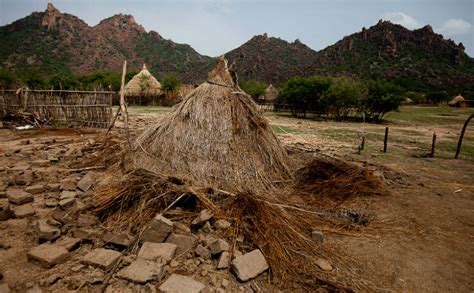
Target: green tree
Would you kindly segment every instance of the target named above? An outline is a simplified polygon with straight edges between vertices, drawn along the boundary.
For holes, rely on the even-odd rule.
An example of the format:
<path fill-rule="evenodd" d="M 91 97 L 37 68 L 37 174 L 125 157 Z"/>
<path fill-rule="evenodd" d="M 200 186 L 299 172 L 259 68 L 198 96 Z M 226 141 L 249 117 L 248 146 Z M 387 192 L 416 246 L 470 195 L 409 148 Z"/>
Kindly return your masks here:
<path fill-rule="evenodd" d="M 379 121 L 383 120 L 384 115 L 388 112 L 398 110 L 402 100 L 403 93 L 401 88 L 389 82 L 380 80 L 372 80 L 366 82 L 368 89 L 368 93 L 365 98 L 361 101 L 360 108 L 360 112 L 364 114 L 365 119 Z"/>
<path fill-rule="evenodd" d="M 162 89 L 167 92 L 171 92 L 175 90 L 181 85 L 181 81 L 178 78 L 174 73 L 173 73 L 165 76 L 162 83 Z"/>
<path fill-rule="evenodd" d="M 361 103 L 366 97 L 368 93 L 368 88 L 362 83 L 349 78 L 334 78 L 327 92 L 321 97 L 320 103 L 326 110 L 328 115 L 333 117 L 338 120 L 348 118 L 350 114 L 354 114 L 357 113 Z"/>
<path fill-rule="evenodd" d="M 432 103 L 435 104 L 440 104 L 440 103 L 449 101 L 451 98 L 446 91 L 433 91 L 428 93 L 427 92 L 426 99 L 427 101 Z"/>
<path fill-rule="evenodd" d="M 63 90 L 76 90 L 81 88 L 81 85 L 77 77 L 70 74 L 64 74 L 62 75 L 56 75 L 52 77 L 48 80 L 48 86 L 56 90 L 62 89 Z"/>
<path fill-rule="evenodd" d="M 284 85 L 279 94 L 280 99 L 279 103 L 287 104 L 290 108 L 293 116 L 300 116 L 305 117 L 307 112 L 326 113 L 325 105 L 319 102 L 321 98 L 329 88 L 331 83 L 329 78 L 321 77 L 294 77 L 289 79 L 287 83 Z"/>
<path fill-rule="evenodd" d="M 11 72 L 7 71 L 0 71 L 0 88 L 7 89 L 13 89 L 19 86 L 20 81 L 17 75 Z"/>
<path fill-rule="evenodd" d="M 254 100 L 257 100 L 260 96 L 264 95 L 266 87 L 267 87 L 265 84 L 257 80 L 246 80 L 248 81 L 244 81 L 240 82 L 240 88 L 250 95 L 251 95 Z"/>

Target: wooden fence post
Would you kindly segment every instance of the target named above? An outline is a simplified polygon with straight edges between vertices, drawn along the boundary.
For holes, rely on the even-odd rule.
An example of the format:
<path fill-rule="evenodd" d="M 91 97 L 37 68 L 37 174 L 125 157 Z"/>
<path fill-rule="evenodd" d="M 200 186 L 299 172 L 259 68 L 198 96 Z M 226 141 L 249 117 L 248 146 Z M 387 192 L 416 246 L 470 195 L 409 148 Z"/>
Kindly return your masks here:
<path fill-rule="evenodd" d="M 387 126 L 385 129 L 384 145 L 384 147 L 383 152 L 385 153 L 387 152 L 387 148 L 388 136 L 389 129 Z"/>
<path fill-rule="evenodd" d="M 456 153 L 454 158 L 457 159 L 459 155 L 461 148 L 463 137 L 468 124 L 470 121 L 474 116 L 474 114 L 471 114 L 467 120 L 465 122 L 462 129 L 460 137 L 458 143 Z"/>
<path fill-rule="evenodd" d="M 436 137 L 436 132 L 434 132 L 433 135 L 432 139 L 432 143 L 430 157 L 433 158 L 434 156 L 435 151 Z"/>

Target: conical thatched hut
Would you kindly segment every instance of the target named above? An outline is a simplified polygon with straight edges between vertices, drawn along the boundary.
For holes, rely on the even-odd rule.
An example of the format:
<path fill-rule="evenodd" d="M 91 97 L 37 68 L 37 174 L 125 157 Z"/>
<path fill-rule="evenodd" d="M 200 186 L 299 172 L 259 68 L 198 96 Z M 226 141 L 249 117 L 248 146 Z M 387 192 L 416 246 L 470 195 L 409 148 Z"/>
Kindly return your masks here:
<path fill-rule="evenodd" d="M 465 103 L 465 99 L 460 95 L 459 95 L 455 97 L 450 101 L 449 100 L 448 105 L 451 107 L 466 107 L 467 103 Z"/>
<path fill-rule="evenodd" d="M 243 92 L 237 85 L 235 75 L 232 75 L 227 66 L 227 60 L 222 56 L 213 70 L 209 73 L 207 81 L 195 89 L 176 108 L 160 121 L 143 132 L 135 142 L 134 164 L 150 171 L 184 177 L 204 184 L 230 191 L 235 191 L 247 189 L 258 190 L 271 188 L 275 182 L 291 178 L 287 165 L 288 157 L 266 120 L 259 113 L 256 105 L 250 96 Z"/>
<path fill-rule="evenodd" d="M 274 102 L 278 97 L 278 91 L 271 83 L 266 89 L 264 94 L 262 98 L 263 101 L 268 102 Z"/>
<path fill-rule="evenodd" d="M 151 74 L 148 70 L 144 63 L 142 70 L 137 74 L 125 85 L 124 89 L 124 93 L 130 103 L 141 104 L 142 102 L 149 101 L 151 98 L 159 96 L 161 93 L 161 85 L 159 81 L 154 77 Z"/>

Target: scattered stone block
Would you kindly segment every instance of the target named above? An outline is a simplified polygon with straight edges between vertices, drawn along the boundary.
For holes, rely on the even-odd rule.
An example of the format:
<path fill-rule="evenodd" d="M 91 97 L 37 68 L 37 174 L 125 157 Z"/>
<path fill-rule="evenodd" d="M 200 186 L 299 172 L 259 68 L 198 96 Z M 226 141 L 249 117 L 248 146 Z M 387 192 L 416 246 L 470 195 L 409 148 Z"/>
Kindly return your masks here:
<path fill-rule="evenodd" d="M 165 241 L 168 236 L 173 230 L 173 222 L 157 213 L 154 219 L 150 221 L 147 225 L 143 234 L 142 233 L 141 241 L 146 242 L 150 242 L 161 243 Z"/>
<path fill-rule="evenodd" d="M 30 261 L 37 262 L 44 268 L 50 268 L 57 264 L 61 263 L 67 260 L 69 255 L 68 251 L 64 248 L 58 245 L 45 243 L 34 248 L 30 250 L 27 254 L 27 259 Z"/>
<path fill-rule="evenodd" d="M 88 172 L 77 184 L 77 188 L 84 192 L 88 191 L 92 185 L 94 185 L 96 181 L 95 174 L 92 172 Z"/>
<path fill-rule="evenodd" d="M 200 214 L 192 221 L 191 226 L 196 229 L 197 229 L 201 227 L 208 221 L 213 217 L 213 215 L 211 211 L 207 209 L 205 209 L 200 212 Z"/>
<path fill-rule="evenodd" d="M 73 208 L 76 203 L 76 199 L 74 198 L 67 198 L 59 201 L 59 205 L 63 210 L 67 210 Z"/>
<path fill-rule="evenodd" d="M 117 246 L 121 248 L 127 248 L 132 245 L 135 241 L 135 237 L 128 234 L 124 232 L 120 233 L 115 233 L 107 231 L 102 238 L 104 242 Z"/>
<path fill-rule="evenodd" d="M 65 180 L 61 181 L 60 189 L 62 190 L 66 190 L 73 191 L 76 189 L 76 183 L 71 179 L 63 179 Z"/>
<path fill-rule="evenodd" d="M 231 264 L 232 270 L 236 276 L 239 280 L 244 282 L 256 277 L 265 271 L 269 268 L 268 264 L 264 256 L 258 248 L 252 251 L 234 259 Z"/>
<path fill-rule="evenodd" d="M 18 185 L 24 185 L 28 186 L 32 183 L 34 178 L 33 173 L 31 170 L 26 170 L 21 174 L 15 177 L 15 183 Z"/>
<path fill-rule="evenodd" d="M 195 237 L 193 236 L 189 236 L 178 234 L 174 233 L 170 234 L 166 241 L 166 243 L 172 243 L 177 245 L 176 254 L 178 256 L 188 251 L 191 251 L 195 246 L 197 241 Z"/>
<path fill-rule="evenodd" d="M 168 243 L 160 243 L 144 242 L 137 256 L 142 259 L 153 260 L 161 259 L 168 263 L 174 257 L 176 252 L 177 246 L 176 244 Z"/>
<path fill-rule="evenodd" d="M 226 251 L 225 251 L 223 252 L 222 252 L 218 260 L 218 262 L 216 268 L 219 269 L 225 269 L 229 267 L 231 255 L 230 252 Z"/>
<path fill-rule="evenodd" d="M 44 203 L 45 207 L 49 208 L 53 208 L 57 206 L 59 202 L 57 199 L 51 198 L 47 198 L 49 199 L 46 199 Z"/>
<path fill-rule="evenodd" d="M 61 192 L 59 200 L 62 200 L 70 198 L 76 198 L 77 195 L 75 191 L 71 191 L 65 190 Z"/>
<path fill-rule="evenodd" d="M 10 208 L 9 202 L 5 200 L 1 200 L 0 203 L 0 221 L 5 221 L 11 218 L 14 214 L 12 210 Z"/>
<path fill-rule="evenodd" d="M 203 233 L 211 233 L 213 230 L 211 225 L 208 220 L 202 227 L 199 231 L 201 231 Z"/>
<path fill-rule="evenodd" d="M 218 239 L 210 243 L 209 247 L 212 255 L 217 255 L 223 252 L 224 251 L 229 251 L 230 247 L 230 246 L 227 242 L 227 241 L 220 239 Z"/>
<path fill-rule="evenodd" d="M 32 167 L 48 167 L 50 165 L 50 161 L 48 160 L 34 160 L 36 161 L 32 161 L 31 164 Z"/>
<path fill-rule="evenodd" d="M 219 220 L 214 223 L 214 227 L 219 230 L 220 229 L 226 229 L 230 227 L 231 225 L 231 223 L 229 221 L 222 219 L 220 220 Z"/>
<path fill-rule="evenodd" d="M 39 241 L 51 241 L 56 239 L 60 237 L 61 233 L 60 229 L 57 228 L 48 224 L 46 220 L 42 219 L 37 221 L 37 236 Z"/>
<path fill-rule="evenodd" d="M 76 222 L 78 227 L 90 227 L 95 225 L 98 224 L 98 220 L 96 216 L 88 214 L 80 214 Z"/>
<path fill-rule="evenodd" d="M 101 248 L 98 248 L 84 256 L 82 259 L 82 263 L 91 266 L 100 268 L 107 271 L 111 269 L 116 265 L 120 258 L 122 254 L 118 251 Z"/>
<path fill-rule="evenodd" d="M 159 288 L 159 292 L 164 293 L 198 293 L 205 289 L 205 285 L 197 281 L 190 277 L 177 274 L 172 274 Z"/>
<path fill-rule="evenodd" d="M 311 235 L 312 239 L 319 243 L 322 243 L 324 239 L 324 235 L 322 231 L 315 229 L 313 229 L 311 233 Z"/>
<path fill-rule="evenodd" d="M 320 258 L 317 260 L 316 261 L 316 265 L 320 268 L 325 271 L 331 271 L 333 268 L 329 262 L 326 259 Z"/>
<path fill-rule="evenodd" d="M 33 196 L 29 193 L 21 190 L 15 189 L 10 189 L 6 191 L 6 193 L 7 197 L 11 203 L 18 205 L 22 205 L 28 203 L 33 202 L 34 200 Z"/>
<path fill-rule="evenodd" d="M 163 266 L 155 262 L 139 258 L 131 263 L 130 265 L 122 269 L 117 273 L 117 277 L 137 283 L 143 284 L 149 281 L 160 281 L 163 275 Z"/>
<path fill-rule="evenodd" d="M 14 209 L 14 214 L 15 218 L 23 218 L 35 215 L 35 210 L 31 204 L 27 204 L 19 206 L 15 208 Z"/>
<path fill-rule="evenodd" d="M 78 248 L 80 245 L 82 241 L 82 240 L 78 238 L 74 238 L 66 236 L 65 236 L 56 241 L 55 244 L 64 248 L 69 251 L 72 251 Z"/>
<path fill-rule="evenodd" d="M 37 185 L 34 185 L 26 187 L 25 191 L 32 194 L 38 194 L 43 192 L 47 189 L 46 188 L 44 185 L 40 184 L 35 184 Z"/>
<path fill-rule="evenodd" d="M 56 191 L 60 191 L 60 184 L 56 183 L 50 183 L 52 184 L 47 184 L 47 187 L 48 191 L 54 192 Z"/>
<path fill-rule="evenodd" d="M 54 211 L 52 214 L 52 218 L 57 221 L 65 225 L 73 224 L 74 223 L 74 219 L 70 213 L 65 211 L 58 208 L 54 210 Z"/>
<path fill-rule="evenodd" d="M 79 238 L 83 240 L 90 241 L 92 241 L 97 235 L 97 231 L 93 229 L 81 228 L 77 228 L 71 231 L 74 238 Z"/>
<path fill-rule="evenodd" d="M 196 255 L 197 255 L 203 258 L 204 259 L 210 259 L 211 255 L 211 254 L 210 250 L 206 247 L 200 244 L 196 247 L 195 251 Z"/>

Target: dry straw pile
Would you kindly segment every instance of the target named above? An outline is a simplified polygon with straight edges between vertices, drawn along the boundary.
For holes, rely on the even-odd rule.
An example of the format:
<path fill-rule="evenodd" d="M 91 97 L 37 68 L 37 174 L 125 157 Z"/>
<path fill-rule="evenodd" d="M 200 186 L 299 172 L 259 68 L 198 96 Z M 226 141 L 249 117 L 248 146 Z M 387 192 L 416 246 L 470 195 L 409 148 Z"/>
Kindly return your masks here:
<path fill-rule="evenodd" d="M 280 182 L 291 178 L 287 165 L 288 157 L 266 120 L 261 116 L 253 100 L 239 88 L 227 66 L 227 62 L 222 56 L 216 66 L 210 73 L 207 80 L 188 95 L 169 115 L 150 127 L 139 136 L 135 145 L 134 160 L 137 166 L 153 172 L 169 174 L 191 179 L 204 184 L 235 192 L 249 188 L 256 190 L 271 189 L 276 181 Z"/>

